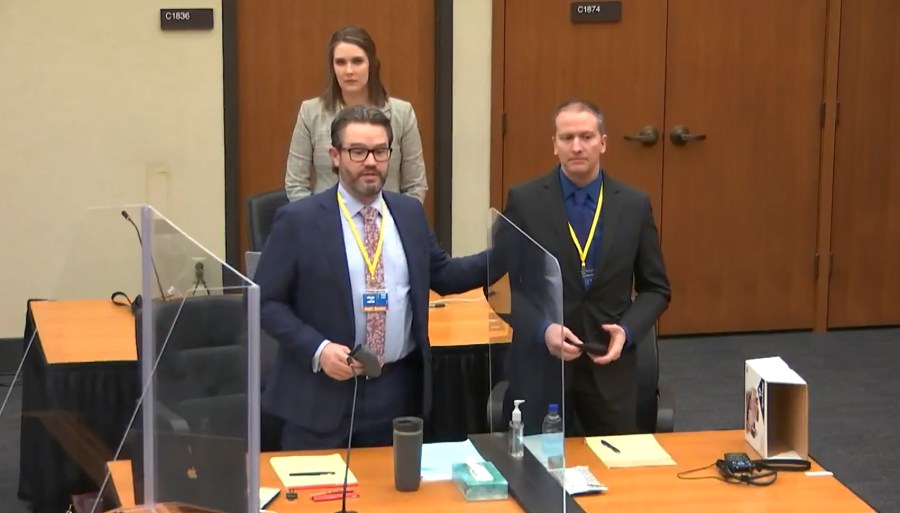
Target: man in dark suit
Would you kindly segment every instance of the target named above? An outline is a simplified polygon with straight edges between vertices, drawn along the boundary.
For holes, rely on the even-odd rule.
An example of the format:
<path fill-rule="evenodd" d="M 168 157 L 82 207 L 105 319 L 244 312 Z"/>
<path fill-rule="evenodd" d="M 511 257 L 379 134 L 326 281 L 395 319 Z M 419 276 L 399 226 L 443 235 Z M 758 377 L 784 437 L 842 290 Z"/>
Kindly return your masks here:
<path fill-rule="evenodd" d="M 355 374 L 361 370 L 358 361 L 348 359 L 352 347 L 363 344 L 382 362 L 381 376 L 373 379 L 360 378 L 353 444 L 359 446 L 391 445 L 393 418 L 409 415 L 428 416 L 431 404 L 431 352 L 428 337 L 429 288 L 441 294 L 458 293 L 485 285 L 487 266 L 485 253 L 453 260 L 438 246 L 419 201 L 383 190 L 393 139 L 390 121 L 380 110 L 358 105 L 341 111 L 331 125 L 332 148 L 330 152 L 340 184 L 324 192 L 282 207 L 277 213 L 273 229 L 259 261 L 255 279 L 261 289 L 261 325 L 278 342 L 280 349 L 262 401 L 265 410 L 285 420 L 281 447 L 286 450 L 341 447 L 347 444 Z"/>
<path fill-rule="evenodd" d="M 607 143 L 602 112 L 590 102 L 566 102 L 556 111 L 553 148 L 561 163 L 546 175 L 510 189 L 504 215 L 556 258 L 560 266 L 563 295 L 563 324 L 554 319 L 534 320 L 535 314 L 514 315 L 514 333 L 508 368 L 510 384 L 509 398 L 532 398 L 531 408 L 526 408 L 526 428 L 537 429 L 549 403 L 560 401 L 563 391 L 537 382 L 533 377 L 539 374 L 560 376 L 564 367 L 566 404 L 572 406 L 585 434 L 615 434 L 636 432 L 636 355 L 634 350 L 669 305 L 670 290 L 648 195 L 618 181 L 602 168 L 600 160 Z M 520 292 L 513 291 L 513 300 L 525 308 L 542 300 L 522 284 Z M 514 272 L 527 273 L 538 265 L 526 264 L 509 270 L 513 283 L 528 283 L 528 277 L 512 279 Z M 606 353 L 587 352 L 582 343 L 608 342 Z M 567 407 L 567 427 L 572 426 L 571 407 Z M 536 339 L 544 341 L 543 348 L 531 342 Z M 531 295 L 530 301 L 520 299 Z"/>

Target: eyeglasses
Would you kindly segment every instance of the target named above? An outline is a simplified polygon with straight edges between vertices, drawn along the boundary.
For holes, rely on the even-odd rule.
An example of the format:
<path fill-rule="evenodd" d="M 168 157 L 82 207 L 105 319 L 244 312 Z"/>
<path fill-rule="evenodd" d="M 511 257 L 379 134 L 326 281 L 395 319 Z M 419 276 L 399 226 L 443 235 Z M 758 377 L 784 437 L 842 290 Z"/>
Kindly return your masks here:
<path fill-rule="evenodd" d="M 373 155 L 376 162 L 384 162 L 390 159 L 392 152 L 392 148 L 386 147 L 372 149 L 355 147 L 353 148 L 338 148 L 347 152 L 351 161 L 358 162 L 363 162 L 367 160 L 369 154 Z"/>

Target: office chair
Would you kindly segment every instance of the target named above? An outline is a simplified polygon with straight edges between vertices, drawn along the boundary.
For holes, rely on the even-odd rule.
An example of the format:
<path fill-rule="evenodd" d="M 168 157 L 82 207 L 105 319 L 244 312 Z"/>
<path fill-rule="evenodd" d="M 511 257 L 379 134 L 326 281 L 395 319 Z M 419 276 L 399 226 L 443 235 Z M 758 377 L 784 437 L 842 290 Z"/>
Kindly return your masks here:
<path fill-rule="evenodd" d="M 656 328 L 652 327 L 642 342 L 636 346 L 637 356 L 637 430 L 642 433 L 672 432 L 674 428 L 675 396 L 671 387 L 660 383 L 659 375 L 658 345 Z M 488 398 L 487 409 L 488 429 L 492 426 L 494 431 L 504 431 L 508 428 L 504 421 L 504 404 L 508 388 L 508 381 L 501 381 L 494 386 Z"/>
<path fill-rule="evenodd" d="M 154 404 L 158 425 L 163 429 L 176 432 L 224 436 L 246 437 L 247 423 L 247 376 L 246 311 L 241 295 L 203 296 L 175 300 L 154 302 L 153 309 L 157 355 L 161 352 L 154 376 L 156 400 Z M 141 345 L 140 330 L 142 310 L 137 317 L 139 351 Z"/>
<path fill-rule="evenodd" d="M 249 246 L 250 251 L 262 251 L 268 237 L 271 231 L 276 212 L 280 207 L 289 203 L 288 197 L 283 189 L 259 193 L 248 200 L 248 224 Z"/>
<path fill-rule="evenodd" d="M 636 348 L 637 353 L 637 425 L 640 433 L 672 432 L 674 428 L 675 400 L 674 392 L 671 386 L 660 382 L 659 372 L 658 344 L 656 327 L 654 325 L 643 340 Z"/>

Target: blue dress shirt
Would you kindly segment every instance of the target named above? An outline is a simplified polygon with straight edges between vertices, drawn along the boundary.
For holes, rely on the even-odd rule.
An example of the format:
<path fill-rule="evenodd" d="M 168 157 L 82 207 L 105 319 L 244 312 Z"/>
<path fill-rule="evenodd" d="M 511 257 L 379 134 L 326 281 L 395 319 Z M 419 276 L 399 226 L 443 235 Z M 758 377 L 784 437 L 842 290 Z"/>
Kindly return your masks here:
<path fill-rule="evenodd" d="M 384 287 L 388 293 L 388 309 L 386 313 L 386 326 L 384 356 L 384 363 L 398 361 L 411 352 L 414 347 L 411 335 L 412 319 L 412 310 L 409 298 L 410 289 L 408 265 L 399 233 L 389 210 L 380 193 L 371 206 L 380 212 L 375 221 L 381 224 L 381 216 L 384 216 L 384 232 L 381 257 L 384 270 Z M 366 341 L 366 314 L 362 309 L 362 295 L 366 288 L 366 264 L 346 217 L 341 210 L 341 225 L 350 278 L 355 327 L 355 335 L 354 345 L 363 345 Z M 364 221 L 362 211 L 365 205 L 352 196 L 343 186 L 339 184 L 338 192 L 343 200 L 360 236 L 364 238 Z M 319 357 L 325 345 L 330 341 L 326 340 L 322 342 L 314 357 L 313 370 L 319 371 Z M 332 341 L 339 343 L 348 343 L 351 341 Z"/>
<path fill-rule="evenodd" d="M 603 181 L 603 169 L 599 170 L 599 176 L 584 186 L 579 186 L 566 176 L 560 167 L 558 171 L 567 218 L 578 238 L 580 244 L 586 244 Z M 602 237 L 604 218 L 602 206 L 594 236 L 585 261 L 585 268 L 592 270 L 596 268 L 598 255 L 602 246 Z M 626 335 L 626 342 L 623 349 L 628 349 L 633 343 L 630 330 L 620 323 Z M 542 337 L 549 323 L 545 323 L 541 332 Z"/>
<path fill-rule="evenodd" d="M 559 175 L 567 217 L 578 238 L 580 245 L 586 244 L 599 196 L 603 180 L 603 174 L 602 169 L 597 178 L 581 188 L 577 185 L 563 173 L 560 168 Z M 593 270 L 596 266 L 598 254 L 602 244 L 603 214 L 601 206 L 601 212 L 592 242 L 585 263 L 587 269 Z"/>

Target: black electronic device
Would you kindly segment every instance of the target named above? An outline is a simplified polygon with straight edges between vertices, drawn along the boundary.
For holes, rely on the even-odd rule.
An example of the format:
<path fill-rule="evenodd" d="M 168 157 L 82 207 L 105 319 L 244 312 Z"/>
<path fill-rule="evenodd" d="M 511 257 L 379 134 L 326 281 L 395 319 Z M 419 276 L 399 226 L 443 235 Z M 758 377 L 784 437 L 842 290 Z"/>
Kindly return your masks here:
<path fill-rule="evenodd" d="M 371 378 L 378 378 L 381 374 L 381 367 L 376 356 L 367 348 L 363 345 L 357 345 L 350 351 L 348 358 L 348 363 L 354 360 L 360 363 L 363 367 L 361 375 Z"/>

